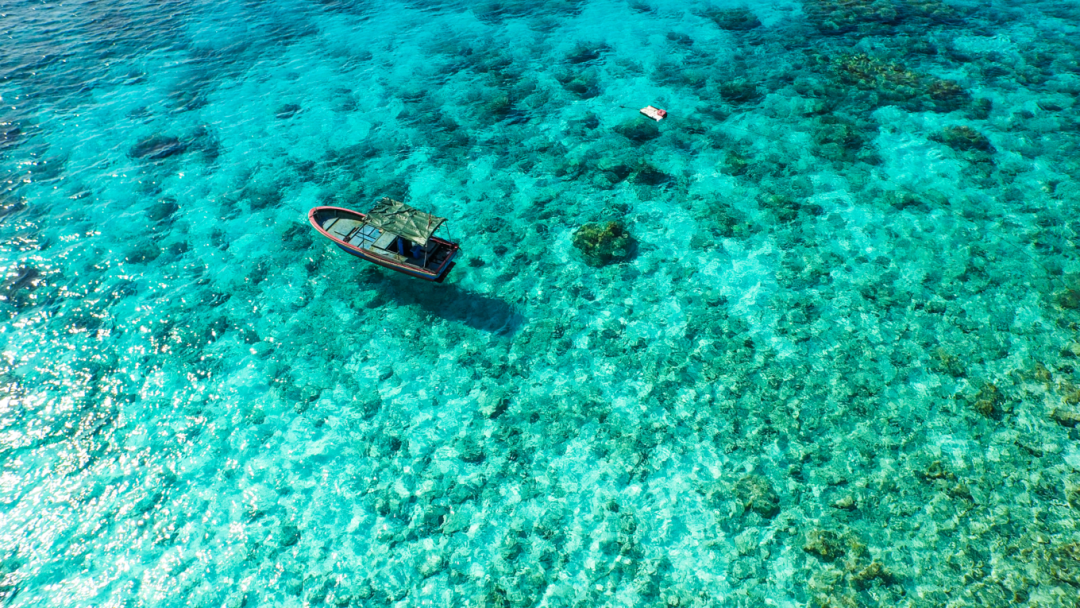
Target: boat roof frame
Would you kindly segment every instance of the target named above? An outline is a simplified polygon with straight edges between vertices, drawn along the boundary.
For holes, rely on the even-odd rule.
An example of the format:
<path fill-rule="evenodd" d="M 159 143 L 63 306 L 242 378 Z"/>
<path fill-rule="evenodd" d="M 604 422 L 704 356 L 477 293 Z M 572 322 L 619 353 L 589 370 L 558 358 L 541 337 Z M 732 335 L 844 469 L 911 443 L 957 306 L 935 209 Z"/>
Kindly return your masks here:
<path fill-rule="evenodd" d="M 388 197 L 382 197 L 366 215 L 368 223 L 382 231 L 396 234 L 419 244 L 424 247 L 433 234 L 447 219 L 424 212 Z"/>

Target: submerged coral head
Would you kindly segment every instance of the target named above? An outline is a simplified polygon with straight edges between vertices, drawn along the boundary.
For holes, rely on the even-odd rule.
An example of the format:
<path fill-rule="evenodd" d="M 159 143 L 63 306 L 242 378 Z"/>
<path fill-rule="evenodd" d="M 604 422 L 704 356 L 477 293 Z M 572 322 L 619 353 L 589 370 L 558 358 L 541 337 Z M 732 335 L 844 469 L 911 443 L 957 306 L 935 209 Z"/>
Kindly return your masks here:
<path fill-rule="evenodd" d="M 593 266 L 600 266 L 619 261 L 629 259 L 634 241 L 623 223 L 618 221 L 610 221 L 605 224 L 591 223 L 584 224 L 575 233 L 573 237 L 573 244 L 581 253 L 586 262 Z"/>

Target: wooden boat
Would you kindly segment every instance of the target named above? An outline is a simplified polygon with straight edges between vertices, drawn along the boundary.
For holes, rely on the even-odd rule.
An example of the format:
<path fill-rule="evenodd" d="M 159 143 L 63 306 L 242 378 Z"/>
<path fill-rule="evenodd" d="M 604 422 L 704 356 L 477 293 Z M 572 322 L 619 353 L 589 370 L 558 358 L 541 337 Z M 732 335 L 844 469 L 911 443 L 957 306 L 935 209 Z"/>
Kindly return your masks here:
<path fill-rule="evenodd" d="M 455 264 L 454 260 L 459 250 L 459 244 L 432 235 L 447 219 L 437 217 L 388 198 L 382 198 L 367 214 L 340 207 L 320 206 L 309 210 L 309 221 L 313 227 L 348 253 L 392 270 L 422 279 L 441 283 Z"/>

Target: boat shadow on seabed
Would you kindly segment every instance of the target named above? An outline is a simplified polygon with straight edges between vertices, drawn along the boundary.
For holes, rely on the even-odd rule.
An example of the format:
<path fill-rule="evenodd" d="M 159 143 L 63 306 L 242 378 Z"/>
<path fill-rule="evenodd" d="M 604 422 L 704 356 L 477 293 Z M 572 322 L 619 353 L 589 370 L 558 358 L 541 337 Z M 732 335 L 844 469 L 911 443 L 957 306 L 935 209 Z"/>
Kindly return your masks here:
<path fill-rule="evenodd" d="M 524 324 L 525 318 L 511 305 L 500 299 L 462 289 L 453 284 L 434 286 L 409 277 L 390 274 L 377 269 L 371 269 L 366 273 L 365 282 L 378 284 L 379 295 L 372 301 L 368 303 L 368 307 L 378 307 L 390 302 L 405 306 L 416 305 L 426 312 L 449 321 L 463 324 L 478 330 L 509 337 L 513 336 Z"/>

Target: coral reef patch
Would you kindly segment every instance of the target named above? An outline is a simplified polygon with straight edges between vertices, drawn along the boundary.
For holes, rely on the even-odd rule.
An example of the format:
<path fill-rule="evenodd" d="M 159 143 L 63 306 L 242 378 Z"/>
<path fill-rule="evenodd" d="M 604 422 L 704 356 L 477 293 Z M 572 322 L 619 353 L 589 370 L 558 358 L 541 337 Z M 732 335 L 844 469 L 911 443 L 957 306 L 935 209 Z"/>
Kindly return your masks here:
<path fill-rule="evenodd" d="M 631 254 L 634 241 L 624 224 L 619 221 L 610 221 L 605 223 L 587 223 L 578 228 L 574 233 L 572 242 L 574 246 L 581 254 L 586 263 L 593 266 L 600 266 L 628 259 Z"/>

